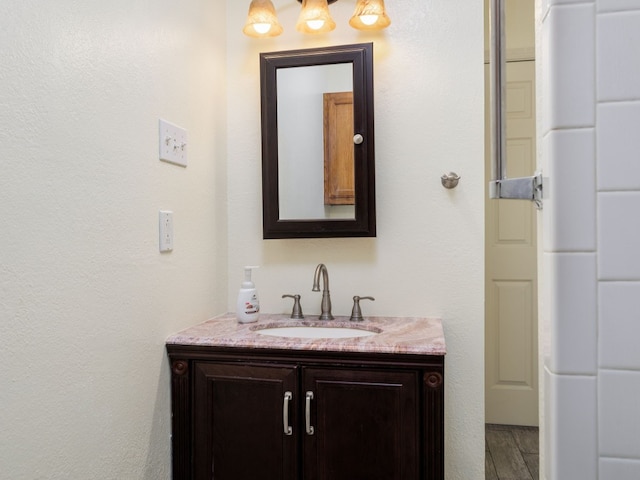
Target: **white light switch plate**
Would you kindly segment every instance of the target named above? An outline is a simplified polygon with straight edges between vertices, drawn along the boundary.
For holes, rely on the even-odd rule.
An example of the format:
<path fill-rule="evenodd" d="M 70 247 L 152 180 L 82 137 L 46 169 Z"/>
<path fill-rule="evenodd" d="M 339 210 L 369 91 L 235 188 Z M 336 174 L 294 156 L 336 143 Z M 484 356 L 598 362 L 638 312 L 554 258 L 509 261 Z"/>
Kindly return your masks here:
<path fill-rule="evenodd" d="M 188 149 L 187 140 L 187 131 L 160 118 L 159 123 L 159 156 L 160 160 L 185 167 L 187 166 L 187 153 Z"/>

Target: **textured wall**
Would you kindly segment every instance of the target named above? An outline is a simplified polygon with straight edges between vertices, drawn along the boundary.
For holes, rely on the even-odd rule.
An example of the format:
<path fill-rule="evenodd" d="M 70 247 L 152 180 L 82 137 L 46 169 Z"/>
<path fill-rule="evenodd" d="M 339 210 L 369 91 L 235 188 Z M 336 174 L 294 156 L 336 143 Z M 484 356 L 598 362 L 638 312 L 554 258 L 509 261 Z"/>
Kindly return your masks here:
<path fill-rule="evenodd" d="M 0 478 L 15 480 L 54 479 L 161 479 L 170 477 L 170 427 L 168 370 L 163 341 L 171 333 L 226 310 L 226 230 L 225 135 L 224 28 L 216 29 L 219 14 L 224 15 L 224 4 L 205 1 L 103 2 L 4 0 L 0 9 L 0 166 L 0 198 L 2 225 L 0 232 L 0 426 Z M 162 117 L 189 129 L 189 168 L 183 169 L 157 161 L 158 118 Z M 174 210 L 175 251 L 161 255 L 158 251 L 158 209 Z"/>
<path fill-rule="evenodd" d="M 347 26 L 355 2 L 343 1 L 332 4 L 331 11 L 338 25 L 335 31 L 321 37 L 302 36 L 294 28 L 299 8 L 297 2 L 282 0 L 275 2 L 285 33 L 276 39 L 258 40 L 241 35 L 249 2 L 228 2 L 229 158 L 229 308 L 233 310 L 243 265 L 257 264 L 262 266 L 254 275 L 264 312 L 288 312 L 291 306 L 280 298 L 283 293 L 301 293 L 303 310 L 308 314 L 319 314 L 320 294 L 311 292 L 313 270 L 319 261 L 328 264 L 334 313 L 349 314 L 353 295 L 373 295 L 377 300 L 363 305 L 365 313 L 385 315 L 434 315 L 443 317 L 448 344 L 446 404 L 447 477 L 451 479 L 484 479 L 483 316 L 484 167 L 483 98 L 483 42 L 482 1 L 408 0 L 386 2 L 393 24 L 380 34 L 363 34 Z M 260 153 L 259 52 L 374 41 L 378 237 L 370 239 L 262 240 Z M 449 192 L 440 185 L 440 175 L 452 170 L 463 176 L 458 188 Z"/>
<path fill-rule="evenodd" d="M 443 316 L 447 338 L 447 478 L 483 479 L 483 165 L 482 6 L 470 0 L 386 2 L 394 23 L 385 34 L 359 34 L 345 26 L 354 4 L 340 1 L 331 8 L 340 24 L 335 32 L 321 38 L 301 37 L 293 28 L 298 2 L 276 1 L 287 33 L 264 44 L 239 33 L 248 6 L 243 2 L 203 2 L 74 2 L 67 0 L 51 3 L 8 0 L 1 17 L 0 136 L 3 145 L 0 200 L 6 225 L 0 238 L 0 323 L 2 375 L 0 422 L 3 426 L 0 472 L 13 480 L 40 478 L 169 478 L 169 411 L 168 374 L 163 343 L 167 334 L 233 307 L 243 263 L 263 265 L 255 275 L 265 311 L 285 311 L 280 294 L 300 292 L 306 312 L 317 313 L 320 297 L 310 292 L 313 267 L 322 260 L 330 267 L 335 312 L 348 313 L 352 294 L 374 295 L 377 301 L 366 306 L 374 314 Z M 258 51 L 375 41 L 378 215 L 379 233 L 376 239 L 261 241 Z M 190 166 L 185 170 L 157 161 L 157 121 L 160 116 L 189 129 Z M 175 211 L 175 251 L 169 254 L 157 253 L 157 211 L 162 208 Z M 443 190 L 438 177 L 451 169 L 464 177 L 456 191 Z M 226 34 L 219 21 L 226 18 L 230 26 Z"/>

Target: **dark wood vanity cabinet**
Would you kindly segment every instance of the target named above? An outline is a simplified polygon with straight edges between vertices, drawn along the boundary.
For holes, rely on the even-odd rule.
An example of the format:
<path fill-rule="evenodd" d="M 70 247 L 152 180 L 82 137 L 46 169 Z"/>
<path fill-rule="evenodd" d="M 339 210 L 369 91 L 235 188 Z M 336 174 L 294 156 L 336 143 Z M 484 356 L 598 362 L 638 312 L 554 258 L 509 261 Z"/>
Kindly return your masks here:
<path fill-rule="evenodd" d="M 297 421 L 292 401 L 285 400 L 285 394 L 291 396 L 297 385 L 297 368 L 260 365 L 238 365 L 195 361 L 193 365 L 193 458 L 193 477 L 185 473 L 178 478 L 209 479 L 274 479 L 293 480 L 297 478 L 297 435 L 283 433 L 283 408 L 288 406 L 289 424 L 295 425 Z"/>
<path fill-rule="evenodd" d="M 443 356 L 419 356 L 317 352 L 301 352 L 167 345 L 172 366 L 173 468 L 174 480 L 443 480 Z"/>
<path fill-rule="evenodd" d="M 383 480 L 419 479 L 419 446 L 418 377 L 417 372 L 312 368 L 304 368 L 302 374 L 305 417 L 309 402 L 310 426 L 314 429 L 311 435 L 306 430 L 306 417 L 302 445 L 304 480 L 349 480 L 356 479 Z M 306 397 L 312 393 L 314 398 L 308 401 Z"/>

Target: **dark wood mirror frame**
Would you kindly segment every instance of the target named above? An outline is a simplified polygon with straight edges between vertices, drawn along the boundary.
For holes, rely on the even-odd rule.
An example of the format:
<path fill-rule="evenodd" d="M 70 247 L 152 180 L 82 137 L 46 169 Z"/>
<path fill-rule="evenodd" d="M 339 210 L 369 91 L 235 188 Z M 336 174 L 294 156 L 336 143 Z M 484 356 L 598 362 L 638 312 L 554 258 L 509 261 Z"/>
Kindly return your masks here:
<path fill-rule="evenodd" d="M 263 239 L 296 238 L 361 237 L 376 237 L 374 104 L 373 93 L 373 43 L 368 43 L 299 50 L 294 50 L 260 54 L 262 148 Z M 364 140 L 360 145 L 354 145 L 354 155 L 355 219 L 280 219 L 278 146 L 277 103 L 277 70 L 282 68 L 325 65 L 349 62 L 353 67 L 353 102 L 354 132 L 362 135 Z"/>

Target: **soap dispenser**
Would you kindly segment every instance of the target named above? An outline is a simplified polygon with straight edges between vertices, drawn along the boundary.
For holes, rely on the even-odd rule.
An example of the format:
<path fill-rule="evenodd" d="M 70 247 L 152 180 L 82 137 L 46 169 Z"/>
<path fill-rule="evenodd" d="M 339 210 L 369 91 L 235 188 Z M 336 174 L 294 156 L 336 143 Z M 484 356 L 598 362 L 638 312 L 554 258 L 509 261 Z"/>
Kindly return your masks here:
<path fill-rule="evenodd" d="M 256 266 L 244 266 L 244 279 L 239 290 L 237 302 L 237 319 L 239 323 L 248 323 L 257 322 L 259 315 L 259 301 L 257 291 L 251 277 L 252 273 L 252 269 L 259 268 Z"/>

